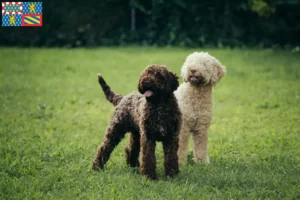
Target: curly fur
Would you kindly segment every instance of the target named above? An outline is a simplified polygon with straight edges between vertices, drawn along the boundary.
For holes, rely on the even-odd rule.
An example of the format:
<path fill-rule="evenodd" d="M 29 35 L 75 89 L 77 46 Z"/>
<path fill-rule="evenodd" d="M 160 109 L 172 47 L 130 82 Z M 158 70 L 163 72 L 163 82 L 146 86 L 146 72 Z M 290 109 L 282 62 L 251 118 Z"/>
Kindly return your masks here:
<path fill-rule="evenodd" d="M 215 58 L 207 53 L 201 52 L 194 52 L 187 57 L 181 69 L 181 75 L 184 81 L 175 92 L 183 118 L 182 127 L 180 134 L 178 155 L 180 163 L 185 163 L 187 159 L 187 154 L 188 140 L 191 132 L 193 136 L 194 148 L 193 152 L 195 161 L 198 162 L 209 163 L 208 148 L 208 131 L 211 123 L 213 111 L 213 86 L 215 86 L 226 73 L 225 67 Z"/>
<path fill-rule="evenodd" d="M 132 167 L 140 166 L 140 173 L 151 179 L 157 179 L 155 151 L 156 141 L 160 141 L 163 143 L 164 157 L 164 161 L 165 175 L 172 176 L 179 173 L 178 158 L 177 152 L 178 150 L 179 134 L 181 126 L 181 113 L 176 99 L 173 92 L 179 87 L 178 77 L 164 66 L 160 65 L 151 65 L 144 70 L 141 75 L 139 80 L 138 87 L 139 92 L 133 92 L 125 96 L 114 94 L 104 80 L 101 75 L 98 75 L 98 80 L 108 100 L 116 106 L 111 120 L 106 131 L 103 141 L 99 147 L 92 168 L 96 170 L 103 167 L 108 160 L 114 148 L 121 140 L 127 131 L 131 133 L 129 146 L 125 148 L 127 164 Z M 139 165 L 139 154 L 141 163 Z"/>

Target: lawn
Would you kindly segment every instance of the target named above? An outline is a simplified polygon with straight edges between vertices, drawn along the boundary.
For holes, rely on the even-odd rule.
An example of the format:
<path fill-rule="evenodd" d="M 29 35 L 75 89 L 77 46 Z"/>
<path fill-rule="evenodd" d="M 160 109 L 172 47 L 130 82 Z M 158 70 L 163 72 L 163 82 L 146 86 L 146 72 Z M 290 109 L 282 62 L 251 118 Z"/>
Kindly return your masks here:
<path fill-rule="evenodd" d="M 224 49 L 196 49 L 131 47 L 129 48 L 65 49 L 36 49 L 0 48 L 0 199 L 219 199 L 300 199 L 300 54 L 283 51 L 240 49 L 236 50 Z M 214 116 L 209 135 L 209 152 L 211 165 L 196 165 L 191 158 L 186 166 L 180 166 L 181 173 L 173 179 L 164 177 L 162 148 L 159 144 L 156 151 L 158 163 L 158 181 L 151 181 L 140 176 L 138 169 L 132 169 L 126 166 L 124 148 L 128 142 L 128 135 L 114 151 L 104 171 L 98 172 L 91 171 L 91 165 L 97 149 L 103 137 L 106 127 L 114 108 L 105 98 L 97 82 L 97 73 L 101 72 L 114 91 L 124 94 L 137 89 L 137 82 L 141 71 L 149 64 L 165 64 L 176 73 L 180 75 L 180 68 L 187 54 L 197 50 L 207 51 L 220 60 L 227 68 L 228 73 L 215 88 L 215 97 Z"/>

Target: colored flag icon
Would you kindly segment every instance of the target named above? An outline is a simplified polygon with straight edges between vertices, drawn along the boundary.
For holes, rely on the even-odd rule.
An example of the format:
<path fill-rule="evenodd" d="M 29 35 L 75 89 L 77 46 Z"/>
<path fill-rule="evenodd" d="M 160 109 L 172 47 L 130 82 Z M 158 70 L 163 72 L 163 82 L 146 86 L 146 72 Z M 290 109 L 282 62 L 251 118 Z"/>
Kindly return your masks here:
<path fill-rule="evenodd" d="M 42 26 L 42 2 L 2 2 L 2 26 Z"/>
<path fill-rule="evenodd" d="M 42 26 L 42 15 L 40 14 L 23 14 L 22 19 L 22 26 Z"/>

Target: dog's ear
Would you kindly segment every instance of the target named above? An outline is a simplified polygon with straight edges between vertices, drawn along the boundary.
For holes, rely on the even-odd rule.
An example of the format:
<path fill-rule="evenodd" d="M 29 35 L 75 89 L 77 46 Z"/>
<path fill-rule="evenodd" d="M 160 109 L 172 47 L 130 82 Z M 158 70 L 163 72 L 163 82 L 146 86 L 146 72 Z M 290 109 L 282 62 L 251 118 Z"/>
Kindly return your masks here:
<path fill-rule="evenodd" d="M 142 80 L 144 77 L 145 72 L 144 71 L 140 73 L 140 77 L 138 81 L 138 91 L 142 94 L 145 92 L 142 84 Z"/>
<path fill-rule="evenodd" d="M 186 75 L 182 70 L 181 72 L 181 76 L 184 82 L 187 82 Z"/>
<path fill-rule="evenodd" d="M 211 83 L 214 87 L 217 84 L 226 73 L 226 69 L 224 65 L 221 64 L 218 60 L 214 58 L 213 63 L 214 67 L 213 72 L 211 79 Z"/>
<path fill-rule="evenodd" d="M 142 78 L 140 78 L 138 84 L 138 91 L 142 94 L 145 92 L 143 88 L 142 81 L 141 82 Z"/>
<path fill-rule="evenodd" d="M 177 74 L 170 71 L 169 74 L 168 82 L 169 82 L 171 90 L 174 91 L 179 87 L 179 83 Z"/>
<path fill-rule="evenodd" d="M 181 68 L 181 76 L 184 82 L 188 82 L 188 67 L 186 63 L 186 61 Z"/>

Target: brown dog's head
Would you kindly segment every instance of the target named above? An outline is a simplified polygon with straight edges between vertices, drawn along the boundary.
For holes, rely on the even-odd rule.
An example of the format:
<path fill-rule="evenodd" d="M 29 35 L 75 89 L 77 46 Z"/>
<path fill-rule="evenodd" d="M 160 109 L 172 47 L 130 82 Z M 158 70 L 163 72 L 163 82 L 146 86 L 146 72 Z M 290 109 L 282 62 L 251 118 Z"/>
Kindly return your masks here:
<path fill-rule="evenodd" d="M 150 65 L 142 72 L 139 80 L 138 87 L 139 92 L 145 96 L 148 102 L 149 101 L 154 101 L 162 98 L 166 98 L 170 97 L 177 88 L 179 86 L 178 77 L 176 74 L 170 71 L 163 65 Z"/>

